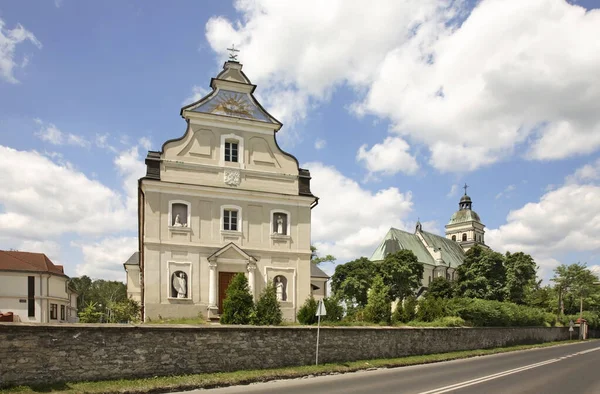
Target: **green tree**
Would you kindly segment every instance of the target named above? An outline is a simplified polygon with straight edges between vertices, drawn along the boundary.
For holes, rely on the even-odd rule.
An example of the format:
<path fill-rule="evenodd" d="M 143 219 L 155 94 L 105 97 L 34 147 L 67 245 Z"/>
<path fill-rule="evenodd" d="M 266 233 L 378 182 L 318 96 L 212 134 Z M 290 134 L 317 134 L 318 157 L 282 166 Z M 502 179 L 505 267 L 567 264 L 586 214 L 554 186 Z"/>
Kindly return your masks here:
<path fill-rule="evenodd" d="M 390 323 L 391 315 L 391 305 L 388 297 L 389 289 L 384 283 L 382 277 L 377 274 L 373 280 L 371 288 L 368 295 L 368 301 L 364 311 L 365 320 L 374 323 Z"/>
<path fill-rule="evenodd" d="M 454 290 L 452 282 L 441 276 L 433 279 L 429 285 L 427 290 L 426 297 L 435 299 L 439 298 L 444 299 L 448 299 L 453 297 Z"/>
<path fill-rule="evenodd" d="M 544 310 L 548 312 L 556 311 L 556 304 L 557 294 L 554 288 L 550 286 L 541 286 L 541 279 L 533 286 L 525 291 L 525 304 L 529 306 Z"/>
<path fill-rule="evenodd" d="M 312 294 L 305 300 L 305 301 L 299 310 L 297 314 L 298 321 L 302 324 L 309 325 L 317 323 L 318 316 L 316 316 L 317 308 L 317 303 Z"/>
<path fill-rule="evenodd" d="M 485 249 L 478 245 L 475 245 L 466 252 L 464 263 L 457 268 L 458 277 L 456 285 L 457 294 L 463 297 L 502 301 L 504 299 L 505 285 L 505 279 L 504 256 L 489 249 Z"/>
<path fill-rule="evenodd" d="M 249 324 L 254 313 L 254 305 L 251 293 L 250 292 L 247 277 L 242 273 L 238 273 L 233 278 L 226 291 L 226 297 L 223 303 L 223 312 L 219 321 L 223 324 Z"/>
<path fill-rule="evenodd" d="M 99 323 L 102 321 L 103 313 L 98 310 L 98 305 L 93 302 L 89 302 L 78 314 L 79 318 L 79 322 L 84 323 Z"/>
<path fill-rule="evenodd" d="M 121 323 L 136 322 L 140 320 L 140 312 L 141 308 L 138 302 L 130 298 L 129 298 L 124 301 L 121 301 L 110 305 L 110 316 L 109 321 L 112 323 Z"/>
<path fill-rule="evenodd" d="M 399 321 L 407 323 L 415 319 L 416 315 L 416 309 L 418 302 L 414 295 L 410 295 L 405 298 L 403 302 L 402 309 Z"/>
<path fill-rule="evenodd" d="M 388 300 L 402 299 L 415 293 L 421 285 L 421 279 L 423 275 L 424 269 L 423 263 L 419 262 L 417 258 L 411 250 L 400 250 L 396 252 L 388 254 L 382 262 L 378 266 L 378 271 L 382 278 L 383 282 L 388 288 Z"/>
<path fill-rule="evenodd" d="M 338 298 L 334 296 L 330 297 L 323 298 L 323 302 L 326 310 L 326 316 L 323 316 L 322 319 L 324 321 L 330 321 L 332 322 L 341 321 L 344 316 L 344 309 L 340 302 Z"/>
<path fill-rule="evenodd" d="M 345 302 L 350 309 L 355 306 L 364 307 L 367 303 L 367 294 L 374 276 L 377 270 L 377 266 L 365 257 L 360 258 L 337 266 L 331 280 L 331 286 L 333 294 L 341 301 Z"/>
<path fill-rule="evenodd" d="M 311 251 L 311 263 L 315 264 L 319 264 L 325 262 L 332 262 L 336 260 L 336 258 L 335 257 L 331 255 L 327 255 L 323 257 L 319 257 L 317 252 L 317 248 L 316 247 L 311 245 L 310 247 Z"/>
<path fill-rule="evenodd" d="M 87 300 L 86 298 L 92 285 L 92 280 L 88 276 L 84 275 L 83 276 L 71 278 L 69 282 L 70 286 L 76 291 L 78 295 L 77 300 L 77 307 L 79 312 L 83 310 L 87 307 Z"/>
<path fill-rule="evenodd" d="M 519 304 L 526 304 L 525 298 L 527 293 L 533 289 L 536 285 L 536 277 L 537 265 L 531 256 L 522 252 L 512 254 L 507 252 L 504 259 L 505 275 L 505 295 L 504 299 L 511 302 Z"/>
<path fill-rule="evenodd" d="M 591 272 L 587 267 L 585 263 L 576 263 L 568 265 L 563 264 L 555 268 L 555 275 L 551 280 L 556 284 L 558 295 L 558 303 L 563 307 L 560 312 L 564 314 L 578 314 L 580 310 L 580 301 L 583 300 L 584 309 L 590 309 L 597 293 L 598 289 L 595 285 L 599 278 Z"/>
<path fill-rule="evenodd" d="M 279 302 L 277 299 L 276 290 L 272 283 L 269 283 L 261 294 L 256 306 L 256 314 L 254 320 L 254 324 L 261 325 L 280 325 L 282 321 L 282 314 Z"/>

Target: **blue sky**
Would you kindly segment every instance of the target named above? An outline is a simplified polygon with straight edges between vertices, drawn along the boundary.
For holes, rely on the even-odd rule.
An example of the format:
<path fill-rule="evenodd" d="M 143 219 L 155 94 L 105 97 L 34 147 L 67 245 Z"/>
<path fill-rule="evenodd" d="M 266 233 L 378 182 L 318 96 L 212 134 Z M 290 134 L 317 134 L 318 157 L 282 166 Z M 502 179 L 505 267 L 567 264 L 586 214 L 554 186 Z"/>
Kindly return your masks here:
<path fill-rule="evenodd" d="M 548 278 L 557 263 L 587 262 L 591 266 L 600 265 L 600 115 L 596 109 L 600 93 L 600 45 L 594 37 L 600 36 L 600 1 L 519 0 L 449 1 L 427 0 L 379 1 L 368 9 L 344 1 L 288 3 L 285 7 L 275 1 L 213 2 L 95 2 L 66 0 L 2 2 L 0 9 L 0 247 L 43 252 L 66 267 L 67 274 L 125 280 L 121 264 L 136 248 L 135 180 L 144 173 L 143 159 L 148 149 L 159 150 L 163 141 L 183 135 L 186 125 L 178 114 L 181 107 L 208 92 L 210 79 L 219 72 L 231 42 L 241 49 L 240 59 L 263 105 L 284 124 L 277 140 L 312 171 L 314 192 L 322 199 L 313 213 L 313 243 L 324 253 L 335 254 L 341 263 L 371 253 L 390 226 L 412 231 L 418 217 L 426 230 L 439 233 L 457 208 L 464 182 L 487 229 L 487 241 L 494 249 L 530 252 L 541 267 L 540 276 Z"/>

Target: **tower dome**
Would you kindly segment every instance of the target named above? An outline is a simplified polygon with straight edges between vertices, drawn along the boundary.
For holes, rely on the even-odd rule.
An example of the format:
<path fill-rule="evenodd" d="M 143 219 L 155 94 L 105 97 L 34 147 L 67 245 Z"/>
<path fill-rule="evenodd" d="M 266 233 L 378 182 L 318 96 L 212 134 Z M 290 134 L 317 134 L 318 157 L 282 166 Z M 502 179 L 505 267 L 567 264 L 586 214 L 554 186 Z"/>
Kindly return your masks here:
<path fill-rule="evenodd" d="M 450 220 L 446 226 L 446 237 L 460 243 L 465 251 L 475 244 L 484 245 L 484 226 L 481 222 L 480 216 L 476 212 L 472 210 L 472 198 L 466 194 L 468 186 L 464 184 L 465 194 L 460 198 L 459 205 L 459 209 L 451 216 Z"/>

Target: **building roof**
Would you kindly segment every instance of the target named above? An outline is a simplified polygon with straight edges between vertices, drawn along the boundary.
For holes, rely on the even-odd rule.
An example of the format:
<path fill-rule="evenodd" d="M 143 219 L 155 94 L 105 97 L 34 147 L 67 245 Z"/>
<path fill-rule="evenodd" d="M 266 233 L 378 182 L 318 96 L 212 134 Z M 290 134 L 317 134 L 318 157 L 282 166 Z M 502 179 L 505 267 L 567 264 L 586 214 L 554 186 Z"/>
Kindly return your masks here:
<path fill-rule="evenodd" d="M 467 222 L 474 221 L 481 222 L 479 215 L 474 211 L 470 209 L 463 209 L 455 212 L 452 216 L 448 224 L 449 225 Z"/>
<path fill-rule="evenodd" d="M 311 263 L 311 277 L 324 278 L 325 278 L 329 279 L 330 277 L 315 264 Z"/>
<path fill-rule="evenodd" d="M 413 252 L 419 261 L 426 264 L 435 265 L 435 261 L 417 235 L 401 230 L 393 228 L 390 228 L 384 239 L 371 256 L 370 261 L 380 261 L 384 260 L 386 255 L 392 253 L 405 249 Z"/>
<path fill-rule="evenodd" d="M 451 267 L 456 268 L 463 263 L 465 256 L 463 249 L 459 243 L 438 235 L 422 231 L 421 234 L 428 245 L 436 250 L 441 249 L 441 257 L 445 264 Z"/>
<path fill-rule="evenodd" d="M 124 264 L 125 265 L 134 265 L 138 266 L 139 264 L 139 252 L 137 251 L 135 252 L 134 252 Z"/>
<path fill-rule="evenodd" d="M 16 251 L 4 251 L 0 250 L 0 271 L 34 272 L 45 273 L 50 273 L 55 275 L 66 276 L 64 272 L 63 266 L 54 264 L 44 253 L 36 253 Z"/>
<path fill-rule="evenodd" d="M 382 261 L 388 253 L 394 253 L 399 250 L 411 250 L 415 255 L 419 261 L 425 264 L 436 265 L 436 261 L 423 243 L 416 234 L 410 233 L 399 229 L 391 228 L 386 235 L 384 239 L 371 256 L 370 261 Z M 423 237 L 428 246 L 436 250 L 441 249 L 441 257 L 445 264 L 455 268 L 464 262 L 464 253 L 462 247 L 458 243 L 438 235 L 421 230 L 419 232 Z"/>

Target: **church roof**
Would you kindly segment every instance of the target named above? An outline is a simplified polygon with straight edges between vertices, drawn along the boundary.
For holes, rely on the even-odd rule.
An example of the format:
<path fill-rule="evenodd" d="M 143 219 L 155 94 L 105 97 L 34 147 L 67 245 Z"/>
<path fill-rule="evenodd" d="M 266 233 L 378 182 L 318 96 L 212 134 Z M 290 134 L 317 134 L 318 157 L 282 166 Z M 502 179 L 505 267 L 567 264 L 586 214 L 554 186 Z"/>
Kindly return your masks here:
<path fill-rule="evenodd" d="M 125 265 L 139 265 L 139 252 L 137 251 L 135 252 L 134 252 L 124 264 Z"/>
<path fill-rule="evenodd" d="M 36 253 L 16 251 L 4 251 L 0 250 L 0 271 L 36 272 L 40 272 L 53 274 L 61 276 L 65 276 L 63 265 L 55 265 L 44 253 Z"/>
<path fill-rule="evenodd" d="M 315 264 L 312 264 L 311 262 L 311 277 L 320 278 L 325 278 L 329 279 L 330 277 Z"/>
<path fill-rule="evenodd" d="M 372 261 L 379 261 L 383 260 L 387 254 L 394 253 L 402 249 L 410 250 L 413 252 L 419 261 L 425 264 L 435 265 L 435 261 L 417 235 L 393 228 L 390 229 L 381 243 L 373 253 L 370 259 Z"/>
<path fill-rule="evenodd" d="M 448 225 L 466 222 L 474 221 L 481 222 L 479 215 L 474 211 L 470 209 L 463 209 L 455 212 L 452 216 L 448 224 Z"/>
<path fill-rule="evenodd" d="M 463 263 L 465 256 L 463 248 L 456 242 L 441 236 L 423 231 L 422 230 L 421 234 L 429 246 L 435 249 L 441 249 L 441 254 L 442 258 L 446 264 L 454 268 L 457 267 Z"/>

